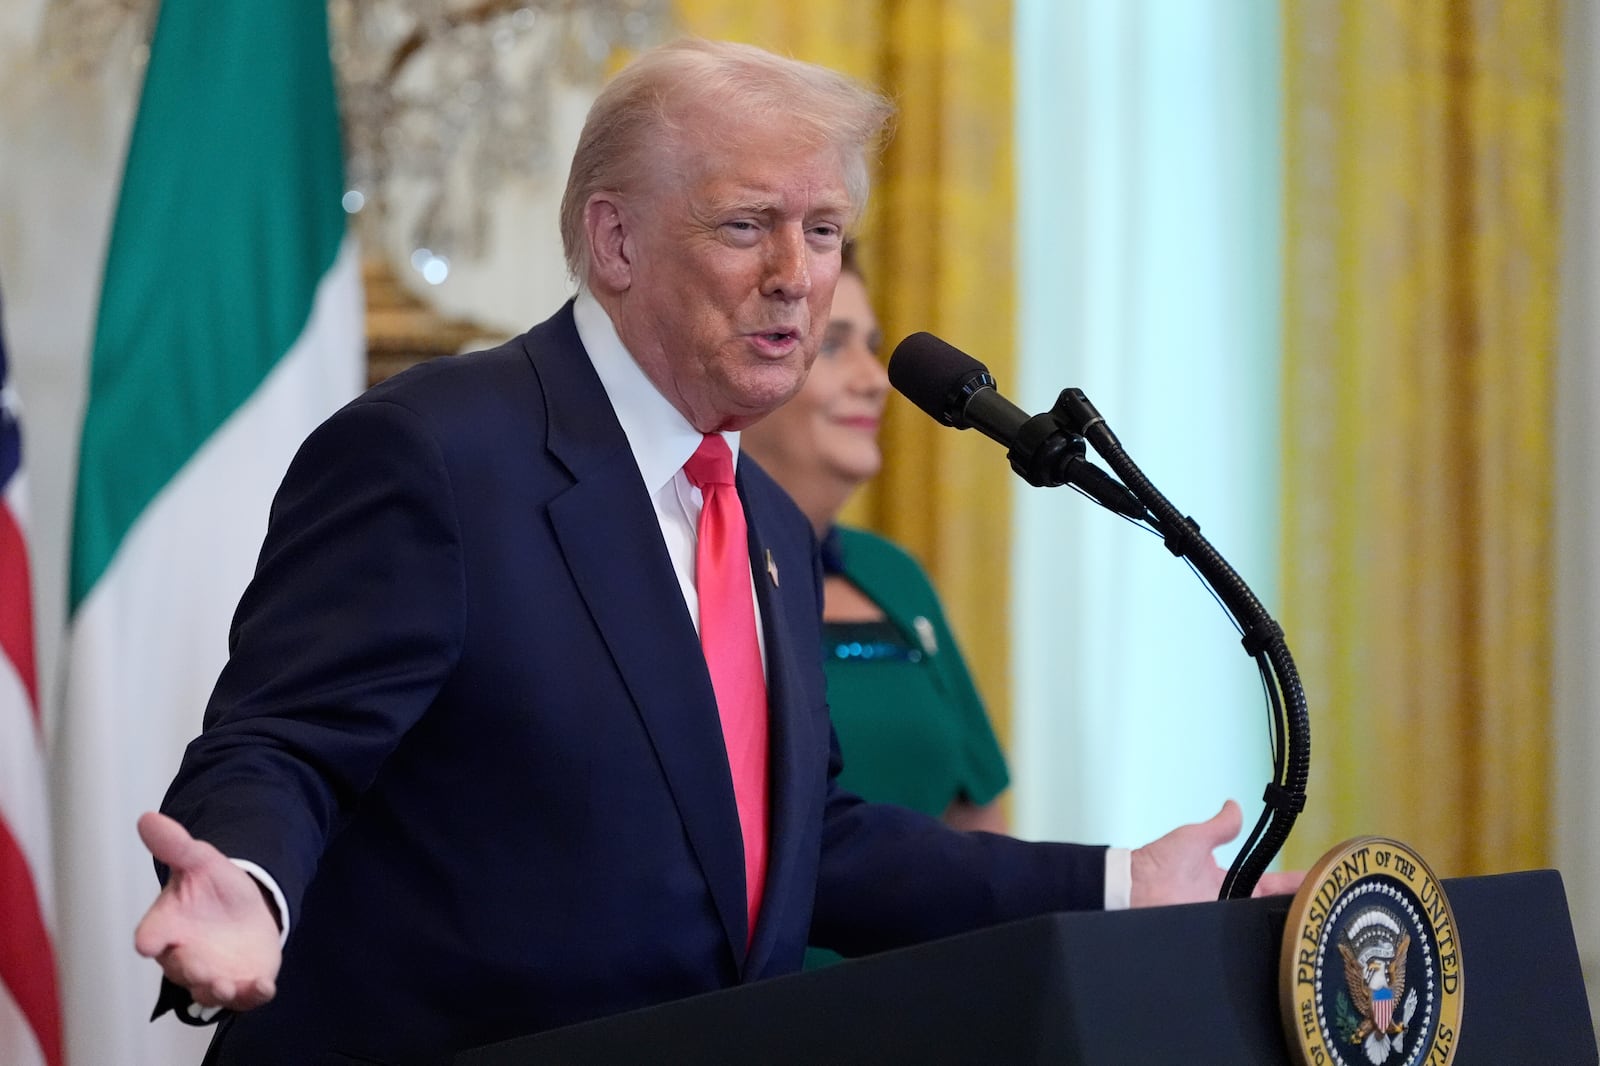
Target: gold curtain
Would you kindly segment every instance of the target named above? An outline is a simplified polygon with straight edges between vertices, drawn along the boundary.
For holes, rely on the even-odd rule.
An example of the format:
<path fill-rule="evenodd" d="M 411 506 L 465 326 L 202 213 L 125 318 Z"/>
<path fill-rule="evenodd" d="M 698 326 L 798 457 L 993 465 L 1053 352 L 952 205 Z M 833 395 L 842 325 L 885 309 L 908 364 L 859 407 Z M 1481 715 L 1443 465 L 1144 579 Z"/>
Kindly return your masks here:
<path fill-rule="evenodd" d="M 888 344 L 925 329 L 982 358 L 1003 384 L 1014 375 L 1011 4 L 986 0 L 817 0 L 795 5 L 777 0 L 676 0 L 682 30 L 705 37 L 744 41 L 843 71 L 891 95 L 900 107 L 895 133 L 875 173 L 873 199 L 861 230 L 863 265 Z M 1008 720 L 1007 633 L 1010 475 L 996 447 L 973 432 L 959 433 L 939 426 L 897 395 L 891 399 L 883 431 L 885 471 L 853 501 L 844 519 L 877 530 L 908 548 L 931 572 L 1003 738 Z"/>
<path fill-rule="evenodd" d="M 1550 809 L 1551 388 L 1555 347 L 1561 52 L 1561 0 L 1289 0 L 1283 5 L 1286 76 L 1286 213 L 1284 626 L 1304 678 L 1313 717 L 1311 799 L 1286 853 L 1301 866 L 1341 839 L 1366 832 L 1398 837 L 1417 847 L 1442 876 L 1539 866 L 1548 862 Z"/>

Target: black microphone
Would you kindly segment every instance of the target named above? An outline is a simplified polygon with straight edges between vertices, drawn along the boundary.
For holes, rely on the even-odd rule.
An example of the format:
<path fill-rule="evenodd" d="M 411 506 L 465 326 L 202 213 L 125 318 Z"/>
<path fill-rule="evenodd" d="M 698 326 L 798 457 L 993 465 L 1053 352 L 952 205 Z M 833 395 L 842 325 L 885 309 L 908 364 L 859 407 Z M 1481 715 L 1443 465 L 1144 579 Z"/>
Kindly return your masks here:
<path fill-rule="evenodd" d="M 993 377 L 982 363 L 932 334 L 920 331 L 905 338 L 895 349 L 888 364 L 888 376 L 894 388 L 939 422 L 960 429 L 974 428 L 1008 448 L 1008 457 L 1015 472 L 1038 488 L 1073 484 L 1111 511 L 1142 521 L 1149 517 L 1145 507 L 1131 491 L 1085 458 L 1085 439 L 1063 426 L 1052 413 L 1030 416 L 999 394 Z"/>

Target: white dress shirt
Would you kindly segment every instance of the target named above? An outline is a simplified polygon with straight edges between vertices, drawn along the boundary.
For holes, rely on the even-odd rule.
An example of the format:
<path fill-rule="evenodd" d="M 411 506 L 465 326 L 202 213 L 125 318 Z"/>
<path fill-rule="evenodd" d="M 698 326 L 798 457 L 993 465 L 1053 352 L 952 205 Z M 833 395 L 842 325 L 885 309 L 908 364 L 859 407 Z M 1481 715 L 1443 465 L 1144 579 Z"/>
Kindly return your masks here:
<path fill-rule="evenodd" d="M 691 483 L 683 468 L 704 437 L 657 389 L 623 345 L 610 317 L 587 289 L 580 289 L 573 310 L 577 331 L 626 436 L 652 504 L 687 607 L 698 633 L 698 600 L 694 575 L 698 520 L 703 504 L 703 492 Z M 736 470 L 739 458 L 739 432 L 723 432 Z M 758 609 L 756 620 L 763 670 L 766 671 L 764 631 Z"/>

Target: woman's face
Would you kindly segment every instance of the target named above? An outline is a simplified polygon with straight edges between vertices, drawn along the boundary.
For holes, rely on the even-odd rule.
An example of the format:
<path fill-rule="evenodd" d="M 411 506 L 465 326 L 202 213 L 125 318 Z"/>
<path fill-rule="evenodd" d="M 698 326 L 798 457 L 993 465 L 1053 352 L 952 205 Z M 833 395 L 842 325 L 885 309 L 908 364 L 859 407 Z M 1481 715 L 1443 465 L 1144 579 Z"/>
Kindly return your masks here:
<path fill-rule="evenodd" d="M 745 431 L 744 437 L 763 466 L 797 498 L 811 495 L 804 490 L 806 484 L 845 484 L 853 488 L 874 476 L 882 465 L 877 435 L 889 387 L 886 371 L 879 356 L 882 339 L 861 278 L 852 272 L 840 274 L 820 351 L 802 388 L 790 401 Z"/>

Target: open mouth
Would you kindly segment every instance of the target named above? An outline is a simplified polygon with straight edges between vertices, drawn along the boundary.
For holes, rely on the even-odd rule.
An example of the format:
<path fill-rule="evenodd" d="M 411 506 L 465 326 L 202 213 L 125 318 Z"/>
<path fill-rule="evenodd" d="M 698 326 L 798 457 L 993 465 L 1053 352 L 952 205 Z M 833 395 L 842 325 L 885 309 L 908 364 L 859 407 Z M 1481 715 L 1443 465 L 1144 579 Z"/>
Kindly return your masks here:
<path fill-rule="evenodd" d="M 786 357 L 799 346 L 799 331 L 778 329 L 755 332 L 749 335 L 757 349 L 771 357 Z"/>

